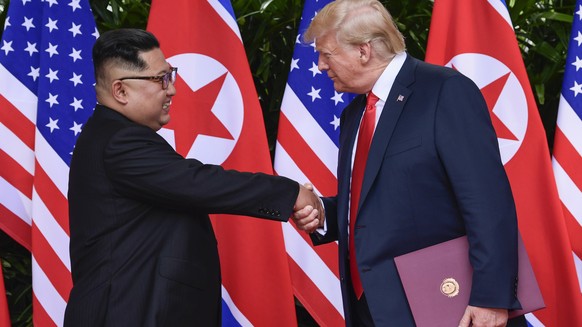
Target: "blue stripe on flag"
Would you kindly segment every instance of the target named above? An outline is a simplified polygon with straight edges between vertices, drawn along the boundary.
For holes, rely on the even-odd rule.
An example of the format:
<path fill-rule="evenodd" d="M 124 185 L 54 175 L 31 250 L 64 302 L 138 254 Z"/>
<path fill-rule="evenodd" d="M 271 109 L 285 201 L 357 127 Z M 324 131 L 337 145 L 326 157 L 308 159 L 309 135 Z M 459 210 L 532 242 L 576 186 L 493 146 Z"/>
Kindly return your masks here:
<path fill-rule="evenodd" d="M 222 301 L 222 326 L 227 327 L 242 327 L 241 325 L 236 319 L 230 310 L 230 309 L 224 299 Z"/>
<path fill-rule="evenodd" d="M 236 17 L 232 6 L 230 0 L 218 0 L 218 1 L 229 13 L 236 22 Z"/>

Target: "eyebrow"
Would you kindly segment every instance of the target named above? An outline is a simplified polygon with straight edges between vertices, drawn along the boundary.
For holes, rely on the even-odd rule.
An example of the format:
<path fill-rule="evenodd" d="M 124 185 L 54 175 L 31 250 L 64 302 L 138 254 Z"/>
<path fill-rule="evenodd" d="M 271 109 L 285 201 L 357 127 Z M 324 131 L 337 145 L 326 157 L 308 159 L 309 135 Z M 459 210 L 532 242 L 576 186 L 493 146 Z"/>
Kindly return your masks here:
<path fill-rule="evenodd" d="M 166 73 L 172 69 L 172 68 L 171 64 L 167 63 L 168 65 L 168 67 L 162 70 L 161 70 L 156 74 L 159 75 L 166 74 Z"/>

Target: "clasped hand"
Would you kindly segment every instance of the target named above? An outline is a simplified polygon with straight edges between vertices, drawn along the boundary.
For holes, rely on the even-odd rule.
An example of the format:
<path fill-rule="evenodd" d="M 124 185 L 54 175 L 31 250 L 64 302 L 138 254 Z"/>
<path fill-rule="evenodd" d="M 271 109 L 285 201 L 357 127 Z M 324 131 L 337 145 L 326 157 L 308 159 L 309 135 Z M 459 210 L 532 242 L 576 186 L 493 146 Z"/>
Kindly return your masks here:
<path fill-rule="evenodd" d="M 303 230 L 309 233 L 313 232 L 318 228 L 323 226 L 325 215 L 324 209 L 321 201 L 315 193 L 312 185 L 308 183 L 300 186 L 300 190 L 294 208 L 294 213 L 292 218 L 298 229 Z"/>
<path fill-rule="evenodd" d="M 469 305 L 466 309 L 464 314 L 459 324 L 459 327 L 499 327 L 506 326 L 508 319 L 508 309 L 487 308 L 477 307 Z"/>

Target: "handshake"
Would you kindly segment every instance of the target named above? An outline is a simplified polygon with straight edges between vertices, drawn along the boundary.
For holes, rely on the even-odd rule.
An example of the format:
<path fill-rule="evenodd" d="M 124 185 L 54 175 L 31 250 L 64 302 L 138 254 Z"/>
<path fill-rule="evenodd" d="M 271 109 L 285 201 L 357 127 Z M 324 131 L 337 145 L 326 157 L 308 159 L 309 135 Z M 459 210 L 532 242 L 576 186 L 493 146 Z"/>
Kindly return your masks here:
<path fill-rule="evenodd" d="M 306 231 L 308 233 L 312 233 L 318 228 L 323 227 L 325 218 L 325 213 L 321 199 L 316 195 L 312 185 L 308 183 L 300 186 L 299 194 L 293 209 L 294 212 L 292 218 L 298 229 Z"/>

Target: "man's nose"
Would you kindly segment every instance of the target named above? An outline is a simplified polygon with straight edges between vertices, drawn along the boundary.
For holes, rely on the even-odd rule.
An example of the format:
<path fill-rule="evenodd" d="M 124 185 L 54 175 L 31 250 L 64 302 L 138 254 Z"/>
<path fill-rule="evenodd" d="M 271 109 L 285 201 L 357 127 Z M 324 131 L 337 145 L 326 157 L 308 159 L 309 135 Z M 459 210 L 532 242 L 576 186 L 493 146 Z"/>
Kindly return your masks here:
<path fill-rule="evenodd" d="M 167 95 L 169 96 L 173 96 L 175 95 L 177 91 L 174 83 L 169 83 L 168 88 L 166 90 Z"/>
<path fill-rule="evenodd" d="M 329 66 L 328 65 L 325 61 L 320 58 L 318 61 L 318 68 L 321 72 L 322 71 L 328 70 Z"/>

